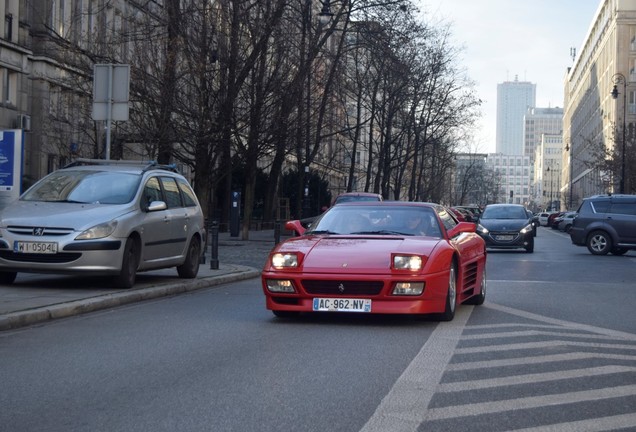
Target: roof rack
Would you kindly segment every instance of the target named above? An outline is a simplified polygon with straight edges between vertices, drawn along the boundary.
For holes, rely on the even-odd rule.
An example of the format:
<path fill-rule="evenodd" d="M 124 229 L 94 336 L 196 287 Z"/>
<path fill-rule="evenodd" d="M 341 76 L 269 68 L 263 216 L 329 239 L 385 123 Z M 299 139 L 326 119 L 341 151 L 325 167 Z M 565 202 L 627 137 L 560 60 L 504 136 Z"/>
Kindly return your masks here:
<path fill-rule="evenodd" d="M 162 169 L 177 172 L 176 165 L 174 164 L 159 164 L 155 161 L 119 160 L 113 160 L 81 158 L 77 158 L 72 162 L 63 167 L 66 168 L 87 165 L 115 165 L 138 166 L 143 167 L 143 172 L 152 169 Z"/>

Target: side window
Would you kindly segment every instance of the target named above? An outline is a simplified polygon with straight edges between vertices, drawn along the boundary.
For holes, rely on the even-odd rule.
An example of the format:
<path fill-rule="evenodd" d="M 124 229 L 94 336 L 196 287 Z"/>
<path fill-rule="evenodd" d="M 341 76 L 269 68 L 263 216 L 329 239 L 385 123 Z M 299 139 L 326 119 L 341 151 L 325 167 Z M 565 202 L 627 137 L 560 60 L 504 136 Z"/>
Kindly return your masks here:
<path fill-rule="evenodd" d="M 165 200 L 168 208 L 173 208 L 182 207 L 181 196 L 176 182 L 174 178 L 168 177 L 161 177 L 161 183 L 162 183 L 165 195 Z"/>
<path fill-rule="evenodd" d="M 457 222 L 445 209 L 441 208 L 437 210 L 438 214 L 446 230 L 447 231 L 453 228 L 457 225 Z"/>
<path fill-rule="evenodd" d="M 636 203 L 622 202 L 613 202 L 609 211 L 609 213 L 617 214 L 630 215 L 636 215 Z"/>
<path fill-rule="evenodd" d="M 163 201 L 163 199 L 159 182 L 156 177 L 151 177 L 147 182 L 144 187 L 142 199 L 142 207 L 147 208 L 152 201 Z"/>
<path fill-rule="evenodd" d="M 592 208 L 594 209 L 595 213 L 599 213 L 602 214 L 607 212 L 610 206 L 610 202 L 609 201 L 605 199 L 606 200 L 601 200 L 592 202 Z"/>
<path fill-rule="evenodd" d="M 177 183 L 182 193 L 184 203 L 186 207 L 195 207 L 197 204 L 196 196 L 194 192 L 188 184 L 182 179 L 177 179 Z"/>

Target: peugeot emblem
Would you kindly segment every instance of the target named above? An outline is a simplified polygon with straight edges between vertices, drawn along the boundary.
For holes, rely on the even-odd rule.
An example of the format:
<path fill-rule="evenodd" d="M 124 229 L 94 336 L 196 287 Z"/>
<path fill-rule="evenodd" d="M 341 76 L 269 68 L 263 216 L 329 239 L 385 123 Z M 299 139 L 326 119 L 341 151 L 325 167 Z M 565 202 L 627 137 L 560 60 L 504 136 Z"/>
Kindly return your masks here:
<path fill-rule="evenodd" d="M 343 283 L 340 283 L 338 287 L 339 292 L 343 293 L 345 291 L 345 287 L 344 287 Z"/>
<path fill-rule="evenodd" d="M 38 227 L 33 229 L 33 235 L 36 236 L 43 236 L 44 234 L 45 229 L 42 227 Z"/>

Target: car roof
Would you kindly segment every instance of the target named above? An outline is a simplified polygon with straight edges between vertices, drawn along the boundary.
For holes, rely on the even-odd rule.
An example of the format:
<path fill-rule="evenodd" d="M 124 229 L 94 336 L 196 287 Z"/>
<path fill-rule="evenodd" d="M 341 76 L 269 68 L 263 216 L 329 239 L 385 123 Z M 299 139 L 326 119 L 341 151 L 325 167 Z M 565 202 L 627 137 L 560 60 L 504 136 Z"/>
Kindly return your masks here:
<path fill-rule="evenodd" d="M 124 172 L 134 174 L 141 174 L 147 171 L 156 170 L 178 174 L 174 165 L 162 165 L 154 161 L 113 160 L 91 159 L 84 159 L 80 158 L 75 160 L 61 169 L 66 170 L 97 171 Z"/>
<path fill-rule="evenodd" d="M 518 204 L 499 203 L 495 204 L 489 204 L 485 207 L 521 207 L 525 208 L 523 205 L 519 204 Z"/>
<path fill-rule="evenodd" d="M 343 206 L 378 207 L 390 207 L 394 206 L 415 207 L 426 207 L 430 208 L 440 206 L 440 204 L 434 203 L 425 202 L 403 201 L 388 201 L 354 201 L 344 202 L 338 205 L 338 207 Z"/>

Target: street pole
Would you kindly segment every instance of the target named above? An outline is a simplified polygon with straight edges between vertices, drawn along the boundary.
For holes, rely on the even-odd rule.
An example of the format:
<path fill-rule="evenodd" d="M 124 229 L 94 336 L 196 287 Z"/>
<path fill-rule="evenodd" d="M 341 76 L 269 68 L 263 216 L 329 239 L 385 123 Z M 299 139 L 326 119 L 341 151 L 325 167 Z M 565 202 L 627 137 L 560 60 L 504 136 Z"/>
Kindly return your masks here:
<path fill-rule="evenodd" d="M 618 97 L 619 93 L 617 85 L 622 83 L 623 87 L 623 108 L 622 131 L 622 143 L 621 166 L 621 175 L 619 187 L 619 191 L 622 195 L 625 191 L 625 169 L 626 161 L 625 157 L 626 147 L 626 122 L 627 92 L 627 81 L 624 75 L 620 73 L 616 73 L 612 78 L 614 85 L 611 94 L 615 101 Z"/>

